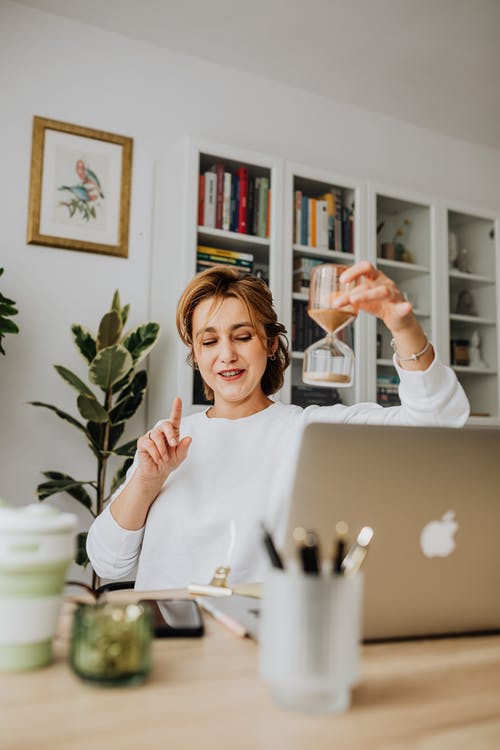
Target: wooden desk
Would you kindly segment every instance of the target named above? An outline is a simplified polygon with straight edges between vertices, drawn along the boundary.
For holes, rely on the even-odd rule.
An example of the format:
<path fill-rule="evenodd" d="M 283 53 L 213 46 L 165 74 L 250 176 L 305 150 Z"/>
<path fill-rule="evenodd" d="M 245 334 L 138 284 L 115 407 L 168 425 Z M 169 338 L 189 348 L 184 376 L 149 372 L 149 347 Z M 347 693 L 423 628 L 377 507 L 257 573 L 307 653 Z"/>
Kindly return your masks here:
<path fill-rule="evenodd" d="M 206 636 L 200 639 L 165 640 L 154 643 L 154 668 L 148 681 L 141 686 L 122 688 L 102 688 L 83 683 L 71 672 L 66 661 L 71 605 L 66 604 L 55 648 L 55 662 L 47 668 L 28 673 L 0 675 L 0 749 L 5 750 L 154 750 L 197 750 L 205 747 L 219 750 L 298 749 L 317 750 L 398 750 L 409 748 L 424 750 L 483 750 L 500 748 L 500 636 L 372 645 L 363 648 L 362 682 L 353 694 L 353 705 L 346 714 L 335 716 L 310 716 L 284 711 L 271 702 L 266 685 L 258 677 L 258 646 L 252 641 L 238 639 L 206 615 Z"/>

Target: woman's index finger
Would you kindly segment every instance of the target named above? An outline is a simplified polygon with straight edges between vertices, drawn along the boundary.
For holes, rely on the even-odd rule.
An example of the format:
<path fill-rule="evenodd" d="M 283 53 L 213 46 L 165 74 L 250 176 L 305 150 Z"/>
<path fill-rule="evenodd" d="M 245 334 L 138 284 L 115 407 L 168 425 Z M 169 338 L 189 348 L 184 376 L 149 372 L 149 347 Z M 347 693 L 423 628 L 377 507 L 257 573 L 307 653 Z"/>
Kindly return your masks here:
<path fill-rule="evenodd" d="M 180 397 L 176 396 L 173 401 L 172 406 L 170 418 L 169 420 L 174 427 L 174 428 L 179 429 L 182 416 L 182 401 Z"/>

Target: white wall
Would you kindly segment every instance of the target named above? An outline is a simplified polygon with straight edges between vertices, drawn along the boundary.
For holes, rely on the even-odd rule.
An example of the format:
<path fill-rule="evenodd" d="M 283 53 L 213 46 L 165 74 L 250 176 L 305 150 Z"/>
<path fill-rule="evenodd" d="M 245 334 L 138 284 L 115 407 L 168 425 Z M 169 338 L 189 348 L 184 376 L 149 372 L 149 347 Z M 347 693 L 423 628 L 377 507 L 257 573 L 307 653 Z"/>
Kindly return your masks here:
<path fill-rule="evenodd" d="M 0 358 L 0 496 L 13 503 L 32 502 L 43 469 L 57 469 L 91 479 L 95 467 L 77 431 L 47 412 L 27 405 L 28 400 L 38 399 L 74 410 L 74 395 L 51 368 L 57 362 L 85 374 L 71 340 L 68 326 L 75 321 L 94 329 L 117 287 L 132 307 L 132 324 L 148 319 L 154 163 L 183 133 L 268 153 L 331 170 L 495 208 L 500 206 L 500 151 L 489 150 L 268 81 L 171 52 L 8 2 L 0 2 L 0 95 L 1 117 L 0 159 L 0 201 L 1 211 L 0 266 L 6 266 L 0 289 L 18 302 L 21 335 L 5 339 L 7 356 Z M 32 118 L 35 114 L 134 137 L 133 186 L 129 259 L 122 259 L 31 245 L 25 242 L 30 163 Z M 143 416 L 138 416 L 128 435 L 139 434 L 145 426 Z"/>

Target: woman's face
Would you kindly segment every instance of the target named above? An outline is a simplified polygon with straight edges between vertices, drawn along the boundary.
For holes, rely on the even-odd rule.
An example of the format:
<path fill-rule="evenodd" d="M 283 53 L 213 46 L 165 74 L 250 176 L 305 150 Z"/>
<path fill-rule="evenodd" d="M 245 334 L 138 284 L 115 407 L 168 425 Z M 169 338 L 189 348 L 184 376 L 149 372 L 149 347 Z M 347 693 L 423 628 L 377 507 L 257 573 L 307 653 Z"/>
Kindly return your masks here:
<path fill-rule="evenodd" d="M 214 407 L 217 412 L 221 410 L 233 412 L 237 406 L 238 416 L 254 413 L 268 405 L 269 400 L 262 391 L 261 380 L 266 368 L 268 353 L 261 339 L 265 340 L 264 330 L 257 331 L 252 324 L 246 307 L 239 299 L 232 297 L 226 298 L 212 310 L 214 301 L 212 297 L 202 301 L 194 310 L 192 323 L 193 331 L 193 347 L 194 357 L 203 379 L 214 391 Z"/>

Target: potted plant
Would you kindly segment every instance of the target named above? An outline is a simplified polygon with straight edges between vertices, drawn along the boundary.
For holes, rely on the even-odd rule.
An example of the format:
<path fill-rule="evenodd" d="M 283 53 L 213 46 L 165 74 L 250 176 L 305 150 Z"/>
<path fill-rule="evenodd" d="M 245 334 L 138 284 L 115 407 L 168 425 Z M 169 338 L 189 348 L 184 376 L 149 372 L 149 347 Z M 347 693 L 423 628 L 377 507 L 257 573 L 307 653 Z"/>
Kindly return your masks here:
<path fill-rule="evenodd" d="M 4 338 L 6 334 L 15 334 L 19 332 L 19 328 L 10 318 L 18 313 L 14 301 L 6 297 L 0 292 L 0 354 L 5 355 L 5 351 L 2 345 L 2 338 Z M 4 269 L 0 267 L 0 277 L 3 273 Z"/>
<path fill-rule="evenodd" d="M 147 373 L 145 369 L 135 370 L 156 344 L 160 328 L 156 322 L 142 323 L 127 333 L 123 332 L 129 313 L 129 305 L 121 306 L 119 292 L 115 291 L 110 310 L 101 318 L 97 335 L 78 323 L 71 326 L 73 340 L 88 366 L 88 385 L 74 373 L 59 364 L 54 366 L 61 378 L 77 392 L 77 407 L 80 418 L 76 418 L 53 405 L 38 401 L 31 402 L 34 406 L 47 408 L 80 431 L 96 460 L 96 480 L 80 480 L 60 471 L 51 470 L 42 472 L 47 480 L 38 485 L 37 494 L 40 502 L 59 492 L 65 492 L 87 509 L 93 518 L 99 515 L 114 491 L 122 482 L 135 454 L 136 439 L 120 444 L 127 420 L 133 416 L 142 402 L 147 386 Z M 87 531 L 77 534 L 76 564 L 87 566 L 86 542 Z M 120 464 L 109 482 L 108 463 L 112 457 L 120 458 Z M 91 589 L 94 593 L 98 586 L 98 576 L 93 572 Z"/>

